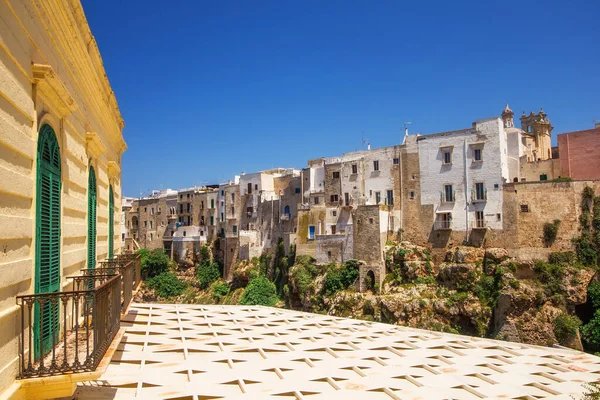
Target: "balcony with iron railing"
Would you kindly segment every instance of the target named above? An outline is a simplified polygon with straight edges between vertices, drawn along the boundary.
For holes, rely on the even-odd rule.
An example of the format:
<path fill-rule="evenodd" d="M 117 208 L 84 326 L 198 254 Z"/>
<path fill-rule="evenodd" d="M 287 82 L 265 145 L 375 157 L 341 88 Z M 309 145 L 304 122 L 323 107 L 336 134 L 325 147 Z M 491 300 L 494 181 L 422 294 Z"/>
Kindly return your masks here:
<path fill-rule="evenodd" d="M 472 220 L 471 228 L 476 230 L 479 229 L 483 229 L 481 230 L 487 229 L 488 225 L 487 221 L 484 219 L 477 219 L 473 221 Z"/>
<path fill-rule="evenodd" d="M 76 374 L 94 372 L 106 354 L 120 328 L 120 319 L 126 312 L 133 298 L 133 294 L 141 282 L 141 264 L 139 255 L 125 254 L 110 260 L 102 261 L 94 268 L 81 270 L 81 275 L 66 278 L 72 282 L 72 290 L 17 296 L 17 305 L 20 310 L 19 363 L 18 379 L 23 382 L 20 386 L 34 390 L 39 386 L 49 386 L 49 381 L 38 381 L 49 377 L 69 374 L 68 382 L 73 383 L 79 381 Z M 89 374 L 79 380 L 86 380 L 90 378 Z"/>

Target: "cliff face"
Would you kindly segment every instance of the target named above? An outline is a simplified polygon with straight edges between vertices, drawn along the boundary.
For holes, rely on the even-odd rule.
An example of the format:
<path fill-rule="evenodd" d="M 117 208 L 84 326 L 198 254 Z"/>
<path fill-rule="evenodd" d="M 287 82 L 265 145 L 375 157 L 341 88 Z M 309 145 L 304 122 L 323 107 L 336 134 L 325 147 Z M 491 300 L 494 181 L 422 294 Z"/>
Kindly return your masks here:
<path fill-rule="evenodd" d="M 583 267 L 574 262 L 555 264 L 510 259 L 505 249 L 494 248 L 485 250 L 480 248 L 458 247 L 448 250 L 443 258 L 436 263 L 427 249 L 405 242 L 388 248 L 386 267 L 387 273 L 384 283 L 378 292 L 356 292 L 353 287 L 327 294 L 322 290 L 328 269 L 314 266 L 306 258 L 292 267 L 287 298 L 289 306 L 304 310 L 385 322 L 421 328 L 496 338 L 525 343 L 543 345 L 561 344 L 578 349 L 582 348 L 578 333 L 557 337 L 557 317 L 574 315 L 576 306 L 586 303 L 587 287 L 596 273 L 593 269 Z"/>

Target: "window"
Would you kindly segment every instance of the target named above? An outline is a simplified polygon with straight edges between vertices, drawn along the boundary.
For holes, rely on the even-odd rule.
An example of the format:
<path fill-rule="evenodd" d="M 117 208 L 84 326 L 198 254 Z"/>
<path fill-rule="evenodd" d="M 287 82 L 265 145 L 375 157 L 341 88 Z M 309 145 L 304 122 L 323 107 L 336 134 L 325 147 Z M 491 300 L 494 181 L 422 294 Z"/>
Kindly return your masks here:
<path fill-rule="evenodd" d="M 214 199 L 211 199 L 211 209 L 214 209 Z"/>
<path fill-rule="evenodd" d="M 214 226 L 214 216 L 210 216 L 210 226 Z"/>
<path fill-rule="evenodd" d="M 487 196 L 486 195 L 486 191 L 484 185 L 484 183 L 478 182 L 480 183 L 475 183 L 475 195 L 474 200 L 477 201 L 485 201 Z"/>
<path fill-rule="evenodd" d="M 45 240 L 38 240 L 35 249 L 36 258 L 35 265 L 35 292 L 39 293 L 59 291 L 61 282 L 60 253 L 61 236 L 60 229 L 52 229 L 61 225 L 60 213 L 61 207 L 61 164 L 59 148 L 55 133 L 49 125 L 43 125 L 39 133 L 37 148 L 37 173 L 36 234 Z M 37 310 L 34 314 L 34 335 L 40 340 L 40 330 L 44 333 L 41 349 L 35 348 L 34 357 L 38 358 L 52 348 L 53 338 L 59 334 L 60 327 L 58 318 L 45 318 L 40 321 L 40 314 Z M 54 307 L 58 316 L 58 304 L 53 307 L 50 302 L 46 302 L 43 308 L 46 316 L 52 315 L 49 311 Z M 92 208 L 88 198 L 88 210 Z M 90 248 L 88 243 L 88 254 Z"/>
<path fill-rule="evenodd" d="M 144 227 L 147 227 L 147 222 L 149 222 L 145 220 L 144 223 Z"/>
<path fill-rule="evenodd" d="M 162 208 L 158 207 L 157 211 L 160 215 L 161 211 L 161 209 Z"/>
<path fill-rule="evenodd" d="M 352 174 L 357 174 L 357 164 L 352 164 L 351 169 L 352 167 Z"/>
<path fill-rule="evenodd" d="M 153 229 L 153 222 L 154 221 L 150 220 L 150 229 Z"/>
<path fill-rule="evenodd" d="M 234 235 L 237 234 L 237 225 L 233 225 L 232 227 L 232 231 Z"/>
<path fill-rule="evenodd" d="M 186 232 L 184 229 L 183 234 L 184 238 L 186 236 Z"/>
<path fill-rule="evenodd" d="M 332 255 L 331 251 L 328 251 L 328 257 L 330 260 Z"/>
<path fill-rule="evenodd" d="M 501 221 L 501 214 L 499 213 L 497 213 L 496 216 L 497 221 Z"/>
<path fill-rule="evenodd" d="M 339 179 L 340 177 L 340 172 L 338 171 L 334 171 L 332 174 L 332 178 L 335 179 Z"/>
<path fill-rule="evenodd" d="M 95 268 L 96 264 L 96 198 L 97 194 L 96 179 L 94 168 L 90 165 L 88 187 L 88 264 L 88 268 Z"/>
<path fill-rule="evenodd" d="M 161 221 L 161 226 L 164 226 L 164 221 Z"/>
<path fill-rule="evenodd" d="M 181 193 L 180 197 L 180 201 L 183 197 L 183 196 Z"/>
<path fill-rule="evenodd" d="M 475 228 L 485 228 L 484 212 L 482 211 L 476 211 L 475 214 Z"/>
<path fill-rule="evenodd" d="M 374 161 L 373 162 L 373 170 L 375 171 L 379 171 L 379 162 L 380 161 L 376 160 Z"/>
<path fill-rule="evenodd" d="M 335 217 L 336 215 L 337 217 L 337 210 L 332 210 L 331 213 L 331 215 Z"/>
<path fill-rule="evenodd" d="M 144 207 L 144 213 L 147 213 L 147 207 Z"/>
<path fill-rule="evenodd" d="M 541 174 L 540 177 L 540 181 L 547 181 L 548 179 L 547 174 Z"/>
<path fill-rule="evenodd" d="M 235 209 L 232 205 L 231 210 L 231 215 L 234 216 L 235 214 Z"/>
<path fill-rule="evenodd" d="M 336 194 L 330 196 L 330 202 L 338 202 L 339 200 L 339 196 Z"/>
<path fill-rule="evenodd" d="M 231 201 L 234 202 L 235 200 L 235 193 L 231 193 Z"/>
<path fill-rule="evenodd" d="M 285 215 L 289 218 L 290 214 L 291 216 L 290 210 L 290 206 L 288 205 L 287 204 L 284 208 L 284 215 Z"/>
<path fill-rule="evenodd" d="M 494 190 L 499 190 L 499 184 L 494 184 Z"/>
<path fill-rule="evenodd" d="M 482 149 L 480 148 L 474 148 L 473 151 L 473 160 L 477 162 L 483 161 L 482 160 Z"/>
<path fill-rule="evenodd" d="M 372 224 L 374 223 L 374 220 L 371 216 L 369 219 L 369 223 Z"/>
<path fill-rule="evenodd" d="M 375 204 L 380 204 L 381 200 L 381 192 L 377 191 L 379 192 L 375 192 Z"/>
<path fill-rule="evenodd" d="M 393 205 L 394 203 L 394 201 L 393 190 L 387 190 L 387 204 L 389 205 Z"/>
<path fill-rule="evenodd" d="M 189 203 L 187 203 L 187 212 L 189 213 L 191 210 L 191 204 Z"/>
<path fill-rule="evenodd" d="M 442 157 L 443 165 L 448 165 L 452 164 L 452 150 L 449 148 L 442 150 L 443 158 Z"/>
<path fill-rule="evenodd" d="M 348 206 L 350 205 L 350 197 L 348 192 L 344 193 L 344 195 L 345 205 Z"/>
<path fill-rule="evenodd" d="M 319 204 L 319 197 L 314 197 L 314 203 L 315 205 Z"/>
<path fill-rule="evenodd" d="M 200 236 L 204 236 L 204 231 L 201 230 L 200 232 Z"/>
<path fill-rule="evenodd" d="M 520 211 L 523 212 L 529 212 L 529 208 L 527 204 L 523 204 L 521 205 L 520 206 Z"/>
<path fill-rule="evenodd" d="M 221 213 L 221 222 L 225 221 L 224 220 L 224 213 Z"/>
<path fill-rule="evenodd" d="M 190 194 L 188 192 L 187 194 L 187 198 L 189 199 L 190 198 Z"/>
<path fill-rule="evenodd" d="M 258 190 L 258 184 L 255 184 L 255 190 Z"/>
<path fill-rule="evenodd" d="M 336 225 L 331 225 L 331 234 L 334 235 L 336 234 Z"/>
<path fill-rule="evenodd" d="M 151 210 L 151 215 L 154 215 L 154 207 L 152 207 Z"/>
<path fill-rule="evenodd" d="M 450 184 L 446 184 L 448 185 L 444 185 L 444 189 L 442 202 L 446 202 L 446 203 L 450 202 L 454 202 L 454 195 L 453 186 Z"/>
<path fill-rule="evenodd" d="M 394 165 L 398 165 L 399 163 L 399 158 L 393 158 L 393 163 Z"/>
<path fill-rule="evenodd" d="M 224 196 L 224 190 L 221 190 L 220 192 L 221 196 Z"/>
<path fill-rule="evenodd" d="M 441 214 L 437 214 L 435 225 L 436 230 L 447 230 L 451 229 L 452 214 L 450 213 L 439 213 Z"/>
<path fill-rule="evenodd" d="M 204 225 L 205 223 L 205 218 L 204 216 L 200 216 L 200 225 Z"/>
<path fill-rule="evenodd" d="M 295 194 L 300 194 L 301 192 L 301 188 L 297 187 L 299 188 L 295 188 Z"/>
<path fill-rule="evenodd" d="M 201 201 L 201 205 L 200 209 L 204 209 L 204 203 L 205 202 Z"/>
<path fill-rule="evenodd" d="M 180 204 L 180 213 L 183 213 L 183 204 Z"/>
<path fill-rule="evenodd" d="M 412 189 L 409 193 L 409 198 L 410 200 L 414 200 L 415 198 L 415 191 L 412 191 Z"/>

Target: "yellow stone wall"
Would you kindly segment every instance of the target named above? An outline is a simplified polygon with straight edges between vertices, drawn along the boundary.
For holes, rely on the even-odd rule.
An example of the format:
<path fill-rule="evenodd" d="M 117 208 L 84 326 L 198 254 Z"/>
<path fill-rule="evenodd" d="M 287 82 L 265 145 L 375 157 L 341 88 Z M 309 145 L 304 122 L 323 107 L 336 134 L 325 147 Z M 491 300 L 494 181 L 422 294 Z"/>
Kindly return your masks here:
<path fill-rule="evenodd" d="M 97 260 L 105 259 L 108 249 L 108 202 L 109 184 L 113 185 L 115 205 L 114 244 L 115 253 L 120 249 L 121 156 L 127 147 L 122 137 L 123 122 L 114 95 L 107 79 L 98 49 L 88 25 L 79 0 L 0 0 L 0 312 L 0 397 L 8 396 L 15 387 L 14 379 L 18 370 L 18 340 L 20 315 L 14 296 L 32 293 L 34 288 L 36 159 L 38 131 L 42 124 L 49 124 L 55 129 L 61 152 L 61 207 L 62 229 L 61 275 L 63 288 L 68 289 L 67 277 L 86 267 L 87 219 L 87 187 L 89 166 L 93 165 L 96 171 L 98 188 L 97 229 Z"/>

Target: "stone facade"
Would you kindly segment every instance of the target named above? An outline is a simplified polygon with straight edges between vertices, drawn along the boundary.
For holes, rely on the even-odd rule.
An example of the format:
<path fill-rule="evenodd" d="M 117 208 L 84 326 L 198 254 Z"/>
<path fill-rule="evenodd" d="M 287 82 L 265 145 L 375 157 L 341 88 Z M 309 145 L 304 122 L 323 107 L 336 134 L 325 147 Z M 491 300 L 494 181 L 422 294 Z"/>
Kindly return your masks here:
<path fill-rule="evenodd" d="M 35 293 L 40 277 L 35 274 L 42 261 L 37 252 L 36 228 L 40 225 L 37 215 L 37 207 L 41 189 L 37 186 L 38 166 L 38 146 L 43 133 L 59 146 L 55 157 L 60 185 L 57 196 L 59 200 L 59 281 L 55 283 L 58 291 L 72 289 L 72 281 L 66 277 L 79 274 L 79 270 L 87 267 L 88 238 L 88 180 L 93 167 L 96 180 L 96 261 L 108 257 L 110 241 L 115 254 L 119 252 L 121 240 L 121 158 L 127 147 L 121 133 L 124 125 L 115 96 L 107 79 L 98 47 L 88 25 L 79 1 L 53 0 L 38 1 L 24 0 L 7 0 L 0 3 L 0 171 L 0 237 L 2 280 L 0 287 L 0 322 L 4 328 L 0 334 L 0 398 L 13 397 L 18 365 L 20 315 L 15 296 Z M 112 188 L 114 213 L 109 212 L 109 193 Z M 109 222 L 113 220 L 113 236 L 109 237 Z"/>

